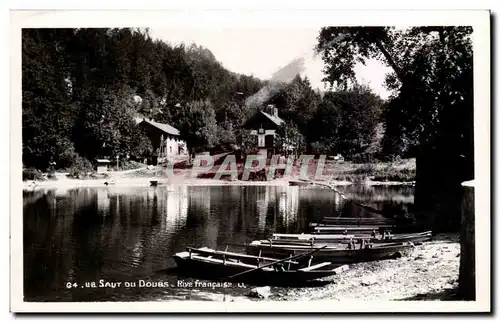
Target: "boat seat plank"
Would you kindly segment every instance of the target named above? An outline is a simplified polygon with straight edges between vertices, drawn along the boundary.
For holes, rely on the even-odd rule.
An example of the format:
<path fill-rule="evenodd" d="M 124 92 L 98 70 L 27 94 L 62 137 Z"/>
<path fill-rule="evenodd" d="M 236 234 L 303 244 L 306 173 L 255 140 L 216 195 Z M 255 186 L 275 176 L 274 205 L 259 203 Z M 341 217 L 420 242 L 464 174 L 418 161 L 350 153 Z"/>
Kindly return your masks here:
<path fill-rule="evenodd" d="M 285 239 L 289 238 L 293 240 L 308 240 L 312 238 L 319 239 L 344 239 L 353 238 L 356 236 L 354 235 L 325 235 L 303 234 L 283 234 L 275 233 L 274 232 L 273 237 L 280 239 Z"/>
<path fill-rule="evenodd" d="M 223 260 L 209 257 L 193 255 L 192 258 L 192 259 L 197 260 L 208 262 L 216 263 L 219 264 L 223 264 Z M 250 268 L 255 268 L 258 266 L 249 264 L 238 262 L 227 261 L 226 264 L 228 266 L 234 266 Z"/>
<path fill-rule="evenodd" d="M 389 227 L 383 227 L 379 226 L 375 227 L 342 227 L 322 226 L 317 226 L 313 228 L 317 231 L 364 231 L 368 231 L 379 230 L 379 228 L 391 228 Z"/>
<path fill-rule="evenodd" d="M 347 221 L 364 222 L 379 221 L 383 221 L 388 223 L 392 223 L 396 221 L 393 219 L 381 217 L 377 218 L 369 217 L 336 217 L 326 216 L 322 218 L 322 220 L 329 221 L 336 221 L 343 222 Z"/>
<path fill-rule="evenodd" d="M 189 249 L 194 253 L 196 253 L 202 255 L 207 255 L 216 256 L 214 255 L 221 257 L 225 255 L 229 258 L 240 259 L 253 259 L 257 260 L 259 258 L 258 256 L 243 254 L 235 253 L 231 252 L 217 251 L 212 249 L 204 248 L 206 249 L 201 248 L 197 248 L 187 247 L 188 251 Z M 260 260 L 271 261 L 277 261 L 280 259 L 265 257 L 260 257 Z M 286 261 L 286 263 L 297 264 L 299 263 L 296 261 Z"/>
<path fill-rule="evenodd" d="M 332 263 L 330 262 L 323 262 L 315 265 L 300 269 L 297 270 L 299 271 L 309 271 L 313 270 L 330 265 Z"/>
<path fill-rule="evenodd" d="M 393 225 L 379 224 L 374 224 L 354 225 L 348 225 L 342 224 L 344 225 L 339 225 L 324 223 L 311 223 L 311 225 L 315 225 L 315 227 L 326 227 L 330 228 L 347 229 L 347 230 L 351 229 L 355 230 L 360 229 L 369 229 L 388 228 L 393 228 Z"/>

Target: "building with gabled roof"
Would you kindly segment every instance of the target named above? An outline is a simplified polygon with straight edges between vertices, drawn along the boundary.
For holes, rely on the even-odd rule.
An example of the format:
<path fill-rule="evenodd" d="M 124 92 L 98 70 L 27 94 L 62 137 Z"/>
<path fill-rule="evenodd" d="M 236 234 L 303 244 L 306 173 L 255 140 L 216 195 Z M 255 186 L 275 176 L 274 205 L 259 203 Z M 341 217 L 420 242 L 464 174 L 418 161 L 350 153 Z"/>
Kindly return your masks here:
<path fill-rule="evenodd" d="M 157 122 L 152 119 L 138 116 L 135 119 L 137 126 L 144 130 L 147 136 L 150 140 L 153 148 L 153 157 L 170 159 L 175 156 L 188 154 L 186 142 L 181 139 L 180 132 L 179 130 L 169 124 Z M 163 141 L 163 146 L 160 145 Z"/>
<path fill-rule="evenodd" d="M 245 129 L 250 130 L 250 134 L 256 136 L 259 154 L 268 156 L 270 153 L 274 153 L 276 148 L 276 132 L 277 128 L 286 122 L 279 117 L 277 108 L 273 105 L 268 105 L 265 109 L 254 114 L 243 126 Z"/>

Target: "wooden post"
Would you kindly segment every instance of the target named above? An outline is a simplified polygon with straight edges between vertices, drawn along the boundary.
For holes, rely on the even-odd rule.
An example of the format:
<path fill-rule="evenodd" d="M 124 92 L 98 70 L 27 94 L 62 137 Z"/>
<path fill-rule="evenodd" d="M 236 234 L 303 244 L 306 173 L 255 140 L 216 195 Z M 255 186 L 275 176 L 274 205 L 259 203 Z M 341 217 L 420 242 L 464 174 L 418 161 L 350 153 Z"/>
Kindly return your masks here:
<path fill-rule="evenodd" d="M 291 264 L 291 259 L 288 263 L 288 270 L 290 270 Z M 289 257 L 292 258 L 292 254 L 291 253 Z"/>
<path fill-rule="evenodd" d="M 189 258 L 192 259 L 192 250 L 191 249 L 187 250 L 189 251 Z"/>
<path fill-rule="evenodd" d="M 461 299 L 465 300 L 476 301 L 475 265 L 475 218 L 474 188 L 473 183 L 462 183 L 462 188 L 463 192 L 462 196 L 461 213 L 460 252 L 459 283 L 458 294 Z"/>
<path fill-rule="evenodd" d="M 224 253 L 223 258 L 223 264 L 225 267 L 226 263 L 226 256 Z"/>

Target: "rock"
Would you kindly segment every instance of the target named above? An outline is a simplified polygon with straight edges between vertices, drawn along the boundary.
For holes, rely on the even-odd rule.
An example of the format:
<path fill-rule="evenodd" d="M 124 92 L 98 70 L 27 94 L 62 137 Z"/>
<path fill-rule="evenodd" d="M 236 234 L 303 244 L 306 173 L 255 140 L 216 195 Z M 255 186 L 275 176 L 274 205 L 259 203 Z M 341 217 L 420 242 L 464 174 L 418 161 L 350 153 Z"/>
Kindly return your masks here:
<path fill-rule="evenodd" d="M 392 259 L 397 259 L 403 257 L 403 254 L 401 252 L 397 251 L 393 254 Z"/>
<path fill-rule="evenodd" d="M 343 265 L 338 267 L 333 270 L 336 273 L 334 274 L 339 274 L 343 272 L 348 270 L 349 268 L 349 266 L 347 265 Z"/>
<path fill-rule="evenodd" d="M 247 295 L 249 297 L 254 298 L 267 299 L 271 294 L 270 288 L 269 286 L 266 286 L 262 287 L 258 287 L 251 289 Z"/>
<path fill-rule="evenodd" d="M 367 279 L 363 279 L 360 284 L 362 285 L 360 286 L 368 286 L 372 285 L 376 283 L 376 280 L 373 278 L 365 278 Z"/>

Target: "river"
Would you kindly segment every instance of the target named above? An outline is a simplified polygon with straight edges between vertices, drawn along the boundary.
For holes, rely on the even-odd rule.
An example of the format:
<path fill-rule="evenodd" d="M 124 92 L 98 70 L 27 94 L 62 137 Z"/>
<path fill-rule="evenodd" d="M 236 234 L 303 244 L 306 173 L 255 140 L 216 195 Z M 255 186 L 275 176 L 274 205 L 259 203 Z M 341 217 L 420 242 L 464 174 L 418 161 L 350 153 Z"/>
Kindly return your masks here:
<path fill-rule="evenodd" d="M 186 299 L 211 300 L 214 294 L 225 292 L 241 295 L 248 291 L 244 285 L 228 289 L 197 289 L 181 287 L 180 283 L 194 281 L 180 278 L 174 269 L 173 255 L 189 246 L 239 250 L 241 245 L 254 239 L 267 238 L 273 233 L 299 233 L 306 230 L 309 223 L 317 221 L 324 216 L 372 216 L 366 211 L 347 202 L 330 189 L 277 186 L 162 186 L 156 187 L 111 187 L 23 192 L 24 254 L 24 301 L 144 301 Z M 413 203 L 413 188 L 405 186 L 352 186 L 337 187 L 348 197 L 376 208 L 406 213 L 410 211 Z"/>

